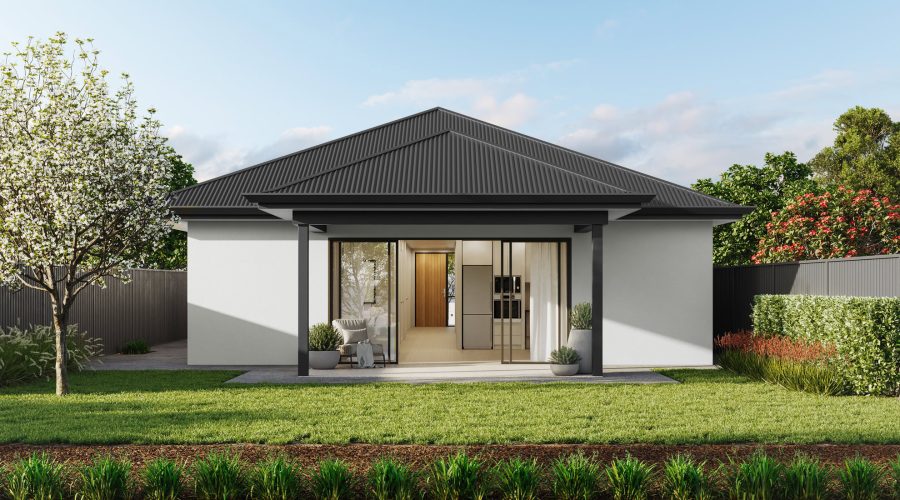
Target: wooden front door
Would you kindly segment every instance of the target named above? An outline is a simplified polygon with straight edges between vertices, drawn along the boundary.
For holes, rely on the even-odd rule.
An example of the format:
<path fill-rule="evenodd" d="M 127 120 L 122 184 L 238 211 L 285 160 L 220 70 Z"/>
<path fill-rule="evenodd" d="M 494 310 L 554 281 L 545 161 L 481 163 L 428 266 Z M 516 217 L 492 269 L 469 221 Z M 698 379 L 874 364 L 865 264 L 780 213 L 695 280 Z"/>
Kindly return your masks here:
<path fill-rule="evenodd" d="M 447 303 L 446 299 L 447 277 L 447 256 L 443 253 L 415 253 L 415 323 L 417 327 L 447 327 Z"/>

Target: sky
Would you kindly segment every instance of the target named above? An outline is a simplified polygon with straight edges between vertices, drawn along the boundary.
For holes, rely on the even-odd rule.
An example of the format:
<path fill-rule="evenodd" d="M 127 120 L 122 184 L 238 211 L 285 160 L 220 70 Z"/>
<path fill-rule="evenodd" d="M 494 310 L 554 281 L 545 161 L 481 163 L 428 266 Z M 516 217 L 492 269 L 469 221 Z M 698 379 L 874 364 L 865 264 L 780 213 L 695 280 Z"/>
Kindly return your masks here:
<path fill-rule="evenodd" d="M 102 65 L 113 74 L 129 73 L 141 107 L 154 107 L 174 148 L 196 167 L 198 179 L 203 180 L 439 105 L 687 186 L 701 177 L 714 177 L 733 164 L 761 164 L 766 152 L 794 151 L 802 162 L 833 141 L 833 120 L 852 106 L 880 107 L 900 121 L 900 2 L 720 2 L 619 2 L 429 1 L 215 2 L 186 1 L 3 2 L 0 6 L 0 48 L 31 36 L 45 38 L 60 30 L 79 38 L 93 37 Z"/>

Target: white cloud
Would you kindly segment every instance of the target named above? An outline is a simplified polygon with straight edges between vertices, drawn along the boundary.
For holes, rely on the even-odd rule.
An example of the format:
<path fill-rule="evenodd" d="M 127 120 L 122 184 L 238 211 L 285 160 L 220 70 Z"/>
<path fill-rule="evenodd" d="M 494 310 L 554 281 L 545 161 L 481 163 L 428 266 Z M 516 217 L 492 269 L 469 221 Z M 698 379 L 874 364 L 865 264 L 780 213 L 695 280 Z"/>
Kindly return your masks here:
<path fill-rule="evenodd" d="M 474 104 L 474 109 L 477 115 L 489 122 L 506 127 L 514 127 L 531 119 L 534 115 L 538 105 L 537 100 L 522 93 L 516 93 L 503 101 L 499 102 L 492 96 L 485 96 L 478 99 Z"/>
<path fill-rule="evenodd" d="M 287 129 L 268 145 L 258 148 L 242 148 L 230 145 L 224 137 L 203 135 L 192 132 L 181 126 L 175 125 L 164 131 L 174 149 L 195 167 L 197 181 L 204 181 L 244 167 L 306 148 L 325 141 L 331 134 L 332 128 L 324 125 L 312 127 L 299 127 Z"/>
<path fill-rule="evenodd" d="M 606 19 L 599 24 L 595 30 L 595 33 L 600 36 L 610 35 L 618 27 L 619 23 L 616 19 Z"/>
<path fill-rule="evenodd" d="M 806 160 L 833 138 L 830 123 L 833 118 L 812 113 L 800 114 L 789 108 L 774 94 L 738 102 L 718 101 L 701 97 L 692 92 L 678 92 L 666 96 L 655 104 L 625 109 L 606 103 L 597 105 L 583 122 L 560 139 L 560 143 L 574 149 L 685 185 L 703 177 L 714 177 L 734 163 L 760 163 L 766 152 L 794 151 L 801 160 Z"/>
<path fill-rule="evenodd" d="M 507 127 L 520 125 L 533 118 L 540 104 L 539 100 L 521 89 L 530 81 L 543 77 L 550 73 L 563 71 L 580 63 L 579 59 L 568 59 L 530 65 L 522 69 L 484 78 L 435 78 L 408 80 L 397 89 L 369 96 L 361 104 L 366 107 L 386 106 L 419 108 L 437 106 L 451 107 L 496 124 Z"/>

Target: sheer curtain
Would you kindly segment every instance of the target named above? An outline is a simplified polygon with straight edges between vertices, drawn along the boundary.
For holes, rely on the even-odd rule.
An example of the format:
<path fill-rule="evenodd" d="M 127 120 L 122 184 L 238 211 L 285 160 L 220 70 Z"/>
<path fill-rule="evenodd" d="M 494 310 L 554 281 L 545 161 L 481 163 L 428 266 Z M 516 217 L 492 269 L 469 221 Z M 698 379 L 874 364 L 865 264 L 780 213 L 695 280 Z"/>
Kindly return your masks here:
<path fill-rule="evenodd" d="M 559 325 L 559 287 L 557 242 L 530 242 L 525 245 L 528 256 L 528 269 L 530 281 L 530 330 L 531 334 L 530 357 L 531 361 L 547 361 L 551 351 L 557 349 L 559 345 L 558 329 Z"/>

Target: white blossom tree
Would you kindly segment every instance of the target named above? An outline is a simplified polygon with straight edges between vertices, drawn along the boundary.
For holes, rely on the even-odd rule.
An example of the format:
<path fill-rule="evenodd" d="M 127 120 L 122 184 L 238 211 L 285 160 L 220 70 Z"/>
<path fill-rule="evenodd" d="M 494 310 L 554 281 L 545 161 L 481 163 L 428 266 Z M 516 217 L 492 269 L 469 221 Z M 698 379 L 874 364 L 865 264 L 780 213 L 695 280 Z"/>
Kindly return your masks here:
<path fill-rule="evenodd" d="M 13 287 L 29 287 L 49 294 L 56 340 L 56 394 L 68 394 L 66 331 L 69 311 L 79 292 L 89 285 L 104 286 L 107 278 L 127 279 L 126 269 L 140 264 L 142 254 L 155 250 L 169 232 L 173 219 L 167 203 L 171 150 L 160 135 L 153 108 L 140 118 L 128 75 L 123 75 L 118 90 L 110 90 L 106 71 L 100 68 L 90 40 L 75 40 L 74 50 L 69 53 L 66 34 L 59 33 L 45 41 L 30 39 L 24 44 L 15 43 L 0 67 L 0 283 Z"/>

